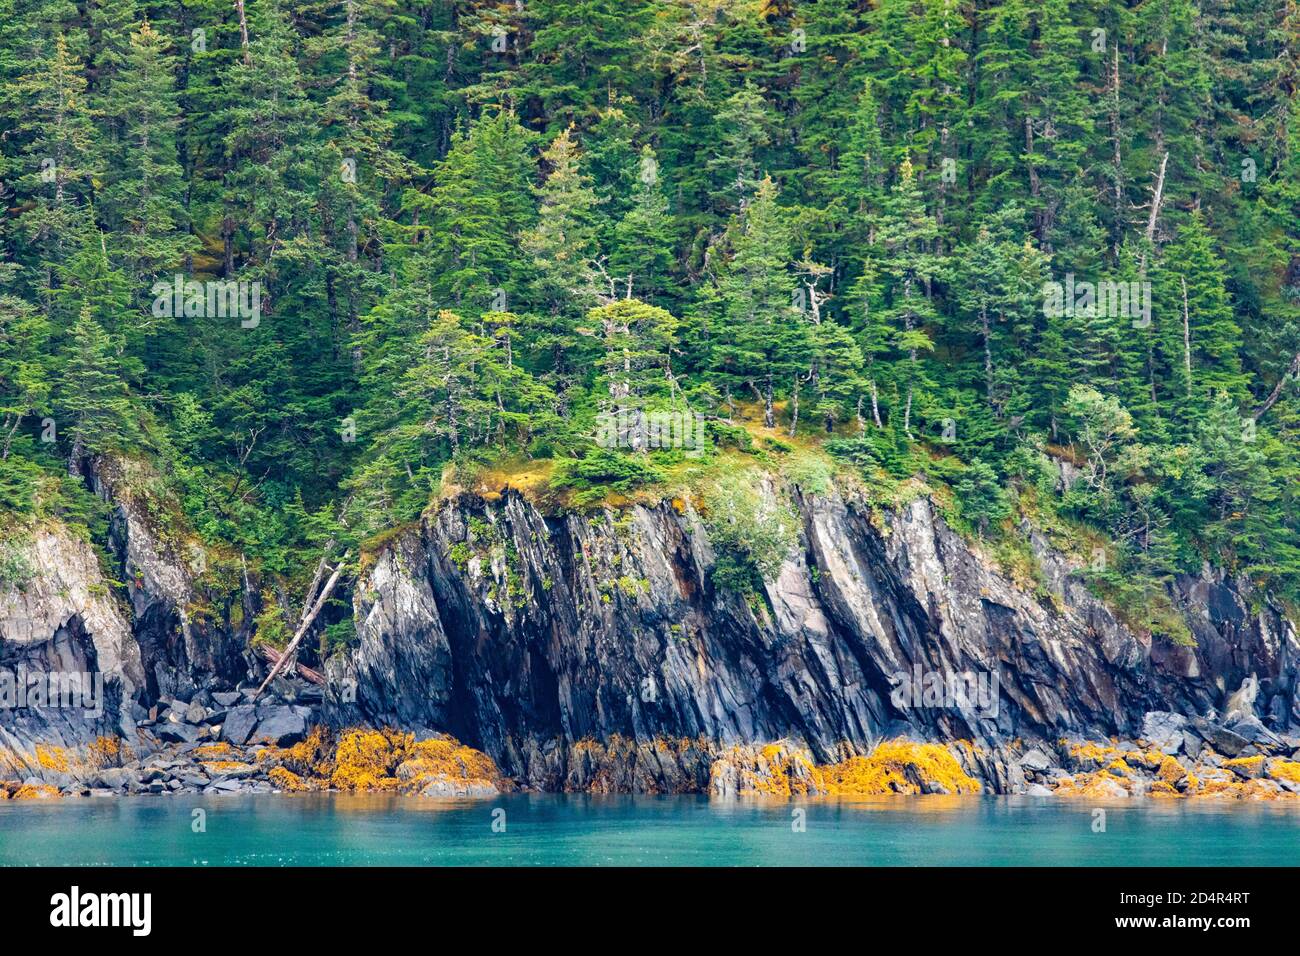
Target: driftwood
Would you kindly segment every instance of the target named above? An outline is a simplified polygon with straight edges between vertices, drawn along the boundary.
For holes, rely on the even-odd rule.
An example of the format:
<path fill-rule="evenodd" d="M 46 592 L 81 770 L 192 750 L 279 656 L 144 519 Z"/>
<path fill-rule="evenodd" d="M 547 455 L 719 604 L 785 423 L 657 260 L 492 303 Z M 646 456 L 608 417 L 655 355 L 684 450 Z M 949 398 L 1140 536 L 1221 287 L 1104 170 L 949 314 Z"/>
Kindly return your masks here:
<path fill-rule="evenodd" d="M 295 665 L 297 673 L 310 683 L 321 686 L 325 686 L 326 678 L 322 673 L 303 664 L 299 663 Z M 264 659 L 274 667 L 279 664 L 284 657 L 282 653 L 264 644 L 257 647 L 258 651 Z"/>
<path fill-rule="evenodd" d="M 273 665 L 270 672 L 253 696 L 254 701 L 260 696 L 293 656 L 297 648 L 315 620 L 338 581 L 350 552 L 344 554 L 313 604 L 310 593 L 304 606 L 304 614 L 295 635 L 286 647 L 281 659 Z M 310 604 L 310 611 L 305 610 Z"/>

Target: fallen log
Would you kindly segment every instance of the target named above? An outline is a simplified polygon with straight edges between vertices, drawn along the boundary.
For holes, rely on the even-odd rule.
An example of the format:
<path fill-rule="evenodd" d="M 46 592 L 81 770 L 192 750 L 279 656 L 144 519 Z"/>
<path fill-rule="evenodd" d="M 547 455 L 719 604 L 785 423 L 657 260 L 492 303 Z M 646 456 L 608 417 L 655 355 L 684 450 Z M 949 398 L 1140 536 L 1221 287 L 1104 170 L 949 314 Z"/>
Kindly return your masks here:
<path fill-rule="evenodd" d="M 291 659 L 299 644 L 320 612 L 342 573 L 350 552 L 347 552 L 336 566 L 333 573 L 317 597 L 309 612 L 304 614 L 297 631 L 286 647 L 281 660 L 273 665 L 270 671 L 251 699 L 255 702 L 279 673 L 287 660 Z"/>
<path fill-rule="evenodd" d="M 298 662 L 295 666 L 297 671 L 308 682 L 321 686 L 325 686 L 326 678 L 322 673 Z M 258 651 L 264 659 L 274 667 L 279 664 L 284 654 L 264 644 L 257 647 Z"/>

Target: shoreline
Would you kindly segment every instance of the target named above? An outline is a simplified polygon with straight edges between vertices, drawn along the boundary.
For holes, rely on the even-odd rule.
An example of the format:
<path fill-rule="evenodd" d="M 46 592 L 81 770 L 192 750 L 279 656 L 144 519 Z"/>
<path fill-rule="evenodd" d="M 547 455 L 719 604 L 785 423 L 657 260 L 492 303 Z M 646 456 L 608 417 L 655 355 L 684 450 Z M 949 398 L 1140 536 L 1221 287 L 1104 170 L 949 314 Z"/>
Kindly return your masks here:
<path fill-rule="evenodd" d="M 202 740 L 167 741 L 154 734 L 139 733 L 134 747 L 120 737 L 101 737 L 77 749 L 37 744 L 30 752 L 0 751 L 0 802 L 128 796 L 333 793 L 465 798 L 486 798 L 510 793 L 543 794 L 809 798 L 863 798 L 897 796 L 1018 796 L 1091 801 L 1288 801 L 1300 797 L 1300 760 L 1260 753 L 1228 758 L 1206 747 L 1193 758 L 1167 742 L 1163 748 L 1148 741 L 1060 739 L 1055 747 L 1023 747 L 1014 755 L 1027 781 L 1014 791 L 985 786 L 971 773 L 987 755 L 971 741 L 919 742 L 901 737 L 882 741 L 867 754 L 845 753 L 840 761 L 817 763 L 810 752 L 787 741 L 709 748 L 706 785 L 670 790 L 600 787 L 545 789 L 523 785 L 502 772 L 492 758 L 444 733 L 356 727 L 333 731 L 320 724 L 287 731 L 278 742 L 268 737 L 236 745 L 205 725 Z M 573 750 L 588 759 L 643 760 L 645 743 L 580 741 Z M 647 749 L 666 758 L 706 746 L 706 742 L 654 739 Z M 594 778 L 607 784 L 616 774 L 601 772 Z M 164 718 L 163 730 L 177 736 L 170 719 Z"/>

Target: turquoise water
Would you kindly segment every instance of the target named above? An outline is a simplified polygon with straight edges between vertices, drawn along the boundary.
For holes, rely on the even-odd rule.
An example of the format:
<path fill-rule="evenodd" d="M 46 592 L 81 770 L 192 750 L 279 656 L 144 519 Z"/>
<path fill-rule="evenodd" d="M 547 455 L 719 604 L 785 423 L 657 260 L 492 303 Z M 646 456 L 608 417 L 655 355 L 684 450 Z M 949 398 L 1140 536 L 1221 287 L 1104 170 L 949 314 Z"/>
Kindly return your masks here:
<path fill-rule="evenodd" d="M 0 804 L 0 864 L 7 865 L 677 865 L 1295 865 L 1300 863 L 1300 808 L 1272 805 L 1151 802 L 1106 805 L 1105 832 L 1096 832 L 1093 805 L 1039 798 L 898 797 L 868 800 L 720 801 L 699 797 L 597 797 L 554 795 L 515 795 L 483 800 L 328 795 L 106 798 Z M 805 831 L 795 832 L 796 810 L 804 811 Z"/>

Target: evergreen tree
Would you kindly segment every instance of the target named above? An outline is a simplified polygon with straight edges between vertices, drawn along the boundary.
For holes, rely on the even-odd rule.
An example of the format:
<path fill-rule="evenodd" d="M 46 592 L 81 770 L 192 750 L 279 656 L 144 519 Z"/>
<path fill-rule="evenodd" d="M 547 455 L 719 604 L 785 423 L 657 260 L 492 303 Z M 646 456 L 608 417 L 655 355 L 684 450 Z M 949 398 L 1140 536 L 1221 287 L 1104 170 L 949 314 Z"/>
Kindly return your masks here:
<path fill-rule="evenodd" d="M 90 314 L 90 308 L 86 306 L 71 329 L 64 352 L 63 369 L 55 389 L 54 402 L 56 423 L 61 423 L 71 443 L 68 461 L 70 472 L 78 471 L 83 455 L 104 452 L 112 449 L 123 450 L 141 437 L 128 390 L 115 361 L 115 349 L 108 336 Z"/>
<path fill-rule="evenodd" d="M 1163 250 L 1163 258 L 1152 279 L 1162 364 L 1161 377 L 1167 384 L 1167 394 L 1161 396 L 1168 407 L 1168 416 L 1186 422 L 1199 418 L 1216 396 L 1223 396 L 1239 408 L 1246 402 L 1248 377 L 1241 368 L 1242 333 L 1234 314 L 1226 286 L 1224 262 L 1216 253 L 1202 218 L 1194 214 L 1180 227 L 1177 239 Z"/>
<path fill-rule="evenodd" d="M 119 233 L 123 269 L 137 287 L 144 288 L 166 270 L 179 268 L 184 258 L 196 250 L 198 244 L 187 233 L 183 172 L 177 158 L 178 103 L 173 76 L 175 61 L 169 52 L 169 42 L 146 21 L 127 36 L 127 46 L 115 62 L 113 74 L 103 98 L 102 113 L 117 125 L 120 137 L 109 147 L 104 192 L 99 212 Z"/>
<path fill-rule="evenodd" d="M 648 301 L 668 301 L 674 297 L 674 240 L 672 219 L 659 177 L 659 167 L 653 150 L 647 144 L 641 151 L 629 209 L 613 230 L 609 264 L 610 273 L 616 281 L 625 281 L 630 292 L 639 295 Z"/>
<path fill-rule="evenodd" d="M 930 297 L 930 285 L 940 271 L 940 262 L 931 250 L 940 233 L 940 226 L 927 210 L 910 161 L 904 160 L 898 180 L 888 199 L 882 216 L 877 238 L 882 247 L 882 273 L 889 279 L 888 304 L 883 319 L 893 324 L 895 348 L 907 357 L 897 376 L 905 393 L 901 411 L 901 429 L 910 439 L 916 392 L 933 386 L 919 360 L 921 353 L 934 349 L 929 327 L 938 321 L 938 314 Z"/>
<path fill-rule="evenodd" d="M 784 212 L 776 203 L 777 189 L 769 177 L 759 182 L 757 192 L 730 229 L 730 257 L 720 278 L 720 290 L 724 301 L 726 329 L 719 329 L 715 372 L 730 403 L 741 390 L 751 392 L 762 405 L 764 426 L 776 427 L 775 402 L 780 394 L 796 395 L 801 377 L 808 373 L 811 355 L 811 340 L 805 320 L 794 306 L 794 282 L 789 270 L 791 240 Z"/>

